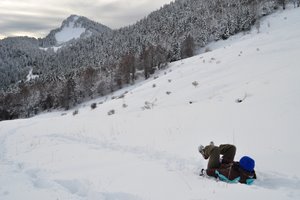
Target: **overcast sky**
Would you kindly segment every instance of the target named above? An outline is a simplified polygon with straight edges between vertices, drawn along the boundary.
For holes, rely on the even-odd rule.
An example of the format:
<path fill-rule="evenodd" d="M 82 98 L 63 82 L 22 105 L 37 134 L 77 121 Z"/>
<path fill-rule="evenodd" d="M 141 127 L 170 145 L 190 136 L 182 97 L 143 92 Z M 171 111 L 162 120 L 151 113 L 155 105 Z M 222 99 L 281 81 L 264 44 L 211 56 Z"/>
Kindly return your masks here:
<path fill-rule="evenodd" d="M 103 24 L 112 28 L 118 28 L 127 25 L 132 24 L 163 5 L 171 2 L 173 0 L 0 0 L 0 39 L 10 36 L 23 36 L 25 35 L 35 37 L 45 37 L 52 29 L 60 27 L 62 21 L 72 14 L 88 17 L 90 19 Z"/>

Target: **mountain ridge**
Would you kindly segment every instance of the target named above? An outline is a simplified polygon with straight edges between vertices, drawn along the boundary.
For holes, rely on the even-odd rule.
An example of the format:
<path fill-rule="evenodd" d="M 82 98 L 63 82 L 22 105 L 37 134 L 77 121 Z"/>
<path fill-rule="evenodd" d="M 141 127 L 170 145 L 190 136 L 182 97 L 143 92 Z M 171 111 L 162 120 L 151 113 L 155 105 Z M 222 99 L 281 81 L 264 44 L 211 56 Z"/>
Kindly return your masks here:
<path fill-rule="evenodd" d="M 83 16 L 72 14 L 64 20 L 63 19 L 62 25 L 58 28 L 51 30 L 48 35 L 44 38 L 40 39 L 40 46 L 43 47 L 48 47 L 60 45 L 64 44 L 68 42 L 73 39 L 80 39 L 90 37 L 91 35 L 95 35 L 100 34 L 106 32 L 110 32 L 113 30 L 108 27 L 104 25 L 97 22 L 91 20 Z M 76 27 L 78 29 L 84 29 L 81 32 L 73 37 L 71 36 L 66 40 L 58 41 L 58 37 L 57 35 L 67 28 L 72 28 L 74 29 L 70 31 L 76 31 Z"/>

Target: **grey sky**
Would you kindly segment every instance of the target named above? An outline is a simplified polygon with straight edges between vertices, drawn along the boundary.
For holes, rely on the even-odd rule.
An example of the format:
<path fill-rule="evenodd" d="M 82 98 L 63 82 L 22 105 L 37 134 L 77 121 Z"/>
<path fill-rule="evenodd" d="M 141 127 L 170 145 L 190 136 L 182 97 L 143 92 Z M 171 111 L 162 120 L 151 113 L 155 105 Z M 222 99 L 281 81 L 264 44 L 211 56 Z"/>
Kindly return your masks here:
<path fill-rule="evenodd" d="M 172 1 L 173 0 L 0 0 L 0 39 L 10 36 L 23 36 L 25 35 L 35 37 L 43 37 L 47 35 L 49 31 L 60 26 L 63 20 L 72 14 L 75 14 L 83 16 L 113 28 L 117 28 L 134 23 L 151 12 Z"/>

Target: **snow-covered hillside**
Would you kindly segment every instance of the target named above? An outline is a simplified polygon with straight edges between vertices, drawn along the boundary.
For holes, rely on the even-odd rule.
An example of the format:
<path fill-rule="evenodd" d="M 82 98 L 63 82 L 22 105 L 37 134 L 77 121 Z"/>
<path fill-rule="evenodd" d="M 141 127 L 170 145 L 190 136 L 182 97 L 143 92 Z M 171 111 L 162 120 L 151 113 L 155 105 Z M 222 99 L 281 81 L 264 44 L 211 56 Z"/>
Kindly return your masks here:
<path fill-rule="evenodd" d="M 47 199 L 130 200 L 137 200 L 234 199 L 300 199 L 299 150 L 298 146 L 300 126 L 300 70 L 299 66 L 300 44 L 300 8 L 276 13 L 266 18 L 261 22 L 259 32 L 256 28 L 247 34 L 241 34 L 226 41 L 211 44 L 210 52 L 171 64 L 169 68 L 156 74 L 155 78 L 124 89 L 110 96 L 91 101 L 78 108 L 79 113 L 73 116 L 73 111 L 48 113 L 29 119 L 0 122 L 0 200 L 31 199 Z M 212 139 L 216 144 L 232 143 L 237 146 L 236 161 L 245 154 L 255 158 L 258 180 L 251 186 L 218 182 L 198 177 L 200 169 L 206 167 L 207 161 L 203 160 L 197 151 L 198 144 L 208 144 Z M 90 103 L 97 102 L 97 108 L 91 110 Z M 113 109 L 115 114 L 107 115 Z"/>
<path fill-rule="evenodd" d="M 76 39 L 80 37 L 80 35 L 86 31 L 86 29 L 80 26 L 75 26 L 75 22 L 79 19 L 79 16 L 72 15 L 74 16 L 71 16 L 69 21 L 65 24 L 62 27 L 60 31 L 55 34 L 55 37 L 58 44 L 62 44 L 67 42 L 73 39 Z"/>

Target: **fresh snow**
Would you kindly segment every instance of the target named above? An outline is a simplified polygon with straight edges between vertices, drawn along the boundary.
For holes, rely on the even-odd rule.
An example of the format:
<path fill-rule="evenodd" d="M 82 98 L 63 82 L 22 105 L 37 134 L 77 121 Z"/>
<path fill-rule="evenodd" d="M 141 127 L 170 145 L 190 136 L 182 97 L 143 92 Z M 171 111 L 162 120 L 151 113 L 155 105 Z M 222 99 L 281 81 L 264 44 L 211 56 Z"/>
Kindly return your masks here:
<path fill-rule="evenodd" d="M 115 97 L 125 94 L 125 98 L 114 98 L 110 96 L 97 99 L 79 106 L 77 115 L 72 114 L 74 110 L 63 112 L 59 111 L 40 115 L 33 118 L 0 122 L 0 200 L 28 199 L 117 200 L 147 200 L 246 199 L 270 199 L 275 200 L 300 199 L 299 149 L 300 115 L 300 86 L 299 82 L 300 72 L 299 64 L 300 46 L 300 12 L 298 8 L 278 12 L 262 20 L 259 34 L 255 28 L 247 34 L 240 34 L 227 40 L 210 45 L 210 52 L 170 64 L 169 68 L 157 73 L 155 78 L 121 90 L 114 94 Z M 198 175 L 201 169 L 206 167 L 207 161 L 202 159 L 197 150 L 199 144 L 208 144 L 211 140 L 217 144 L 232 143 L 237 146 L 236 161 L 245 154 L 255 158 L 258 179 L 252 186 L 225 183 L 203 178 Z M 98 103 L 97 108 L 92 110 L 89 105 L 94 102 Z M 106 114 L 112 109 L 116 110 L 114 115 Z M 145 103 L 151 108 L 146 110 Z"/>
<path fill-rule="evenodd" d="M 33 69 L 31 68 L 27 76 L 26 75 L 26 80 L 27 82 L 37 78 L 40 77 L 38 75 L 34 75 L 33 73 Z"/>
<path fill-rule="evenodd" d="M 80 18 L 77 16 L 73 16 L 72 21 L 69 22 L 69 23 L 62 27 L 62 30 L 56 33 L 55 36 L 56 40 L 58 44 L 62 44 L 69 41 L 73 39 L 75 39 L 79 38 L 81 34 L 85 32 L 86 29 L 81 27 L 82 26 L 75 26 L 75 22 Z"/>
<path fill-rule="evenodd" d="M 57 50 L 63 47 L 64 45 L 63 44 L 59 46 L 46 47 L 48 48 L 39 47 L 40 50 L 48 51 L 48 49 L 50 49 L 54 51 L 55 52 L 59 51 Z"/>

